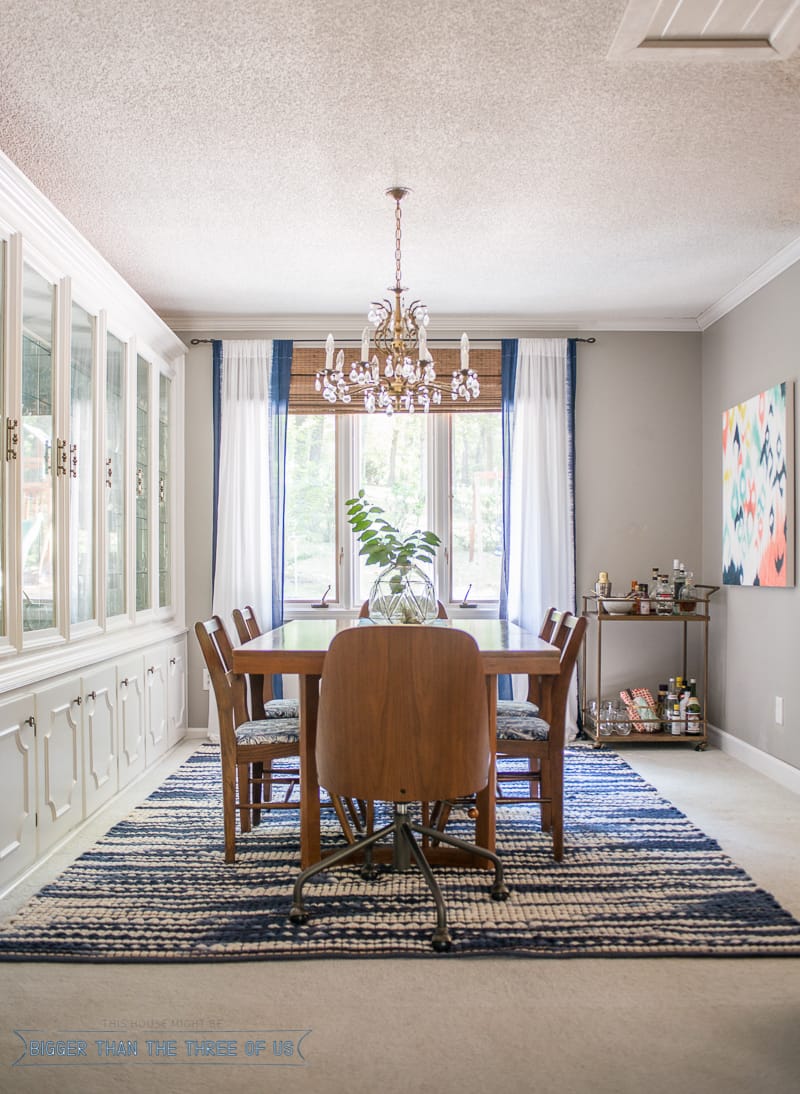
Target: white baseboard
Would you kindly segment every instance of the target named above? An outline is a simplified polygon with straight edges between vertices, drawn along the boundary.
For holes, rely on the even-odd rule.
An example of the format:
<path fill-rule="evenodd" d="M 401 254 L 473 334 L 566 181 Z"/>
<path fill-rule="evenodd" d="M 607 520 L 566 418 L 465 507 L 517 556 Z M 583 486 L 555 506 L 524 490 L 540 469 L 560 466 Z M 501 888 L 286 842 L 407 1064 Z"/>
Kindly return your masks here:
<path fill-rule="evenodd" d="M 188 728 L 186 732 L 185 739 L 189 739 L 210 740 L 209 731 L 207 727 L 200 727 L 196 728 Z"/>
<path fill-rule="evenodd" d="M 774 781 L 800 795 L 800 769 L 785 762 L 714 726 L 709 724 L 708 733 L 710 743 L 747 766 L 770 778 Z"/>

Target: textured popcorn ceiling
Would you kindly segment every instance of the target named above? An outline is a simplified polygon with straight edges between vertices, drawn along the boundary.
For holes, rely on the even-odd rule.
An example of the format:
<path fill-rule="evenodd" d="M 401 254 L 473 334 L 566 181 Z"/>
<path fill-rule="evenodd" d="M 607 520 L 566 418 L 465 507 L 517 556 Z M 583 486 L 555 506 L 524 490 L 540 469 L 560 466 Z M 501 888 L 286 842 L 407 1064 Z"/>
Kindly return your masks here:
<path fill-rule="evenodd" d="M 603 322 L 695 318 L 800 236 L 800 52 L 778 61 L 608 60 L 608 53 L 627 5 L 625 0 L 459 0 L 434 2 L 330 0 L 2 0 L 0 58 L 0 147 L 162 316 L 358 315 L 393 280 L 393 207 L 383 190 L 395 182 L 413 188 L 404 206 L 404 282 L 431 308 L 433 336 L 437 314 Z"/>

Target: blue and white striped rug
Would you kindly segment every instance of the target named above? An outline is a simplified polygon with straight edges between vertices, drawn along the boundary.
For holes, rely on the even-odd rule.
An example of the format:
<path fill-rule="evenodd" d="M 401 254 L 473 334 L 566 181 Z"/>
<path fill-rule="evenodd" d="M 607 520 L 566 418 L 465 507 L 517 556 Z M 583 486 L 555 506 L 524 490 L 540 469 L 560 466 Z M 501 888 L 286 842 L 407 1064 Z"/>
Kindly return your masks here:
<path fill-rule="evenodd" d="M 137 809 L 0 928 L 0 960 L 66 961 L 201 962 L 282 958 L 501 955 L 524 957 L 607 956 L 800 955 L 800 924 L 684 816 L 612 752 L 570 749 L 566 761 L 566 854 L 561 865 L 552 860 L 549 838 L 540 833 L 535 806 L 501 807 L 498 811 L 498 843 L 512 893 L 508 903 L 493 903 L 488 894 L 489 873 L 439 869 L 454 939 L 449 955 L 435 955 L 429 946 L 434 917 L 432 900 L 417 871 L 381 875 L 375 883 L 363 882 L 354 866 L 341 867 L 307 886 L 308 924 L 298 928 L 287 922 L 292 887 L 298 870 L 298 815 L 293 811 L 274 812 L 252 833 L 240 838 L 236 864 L 223 864 L 218 754 L 205 745 Z M 325 810 L 325 849 L 342 839 L 333 814 Z"/>

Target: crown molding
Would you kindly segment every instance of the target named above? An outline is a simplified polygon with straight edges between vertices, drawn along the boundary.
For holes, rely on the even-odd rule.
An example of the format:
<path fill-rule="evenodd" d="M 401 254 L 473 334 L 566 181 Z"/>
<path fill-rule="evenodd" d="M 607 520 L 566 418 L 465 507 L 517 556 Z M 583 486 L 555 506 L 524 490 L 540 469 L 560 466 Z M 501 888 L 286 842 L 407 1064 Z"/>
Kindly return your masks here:
<path fill-rule="evenodd" d="M 701 331 L 705 330 L 779 275 L 800 260 L 800 236 L 786 246 L 716 302 L 702 312 L 697 319 L 698 326 Z"/>
<path fill-rule="evenodd" d="M 0 217 L 7 232 L 21 234 L 24 246 L 34 259 L 46 260 L 50 276 L 71 278 L 73 296 L 84 306 L 96 312 L 106 310 L 114 330 L 129 337 L 137 335 L 138 345 L 171 362 L 186 354 L 186 348 L 170 328 L 72 224 L 5 154 L 0 151 Z"/>
<path fill-rule="evenodd" d="M 599 318 L 583 316 L 567 316 L 548 318 L 529 318 L 517 315 L 495 315 L 445 316 L 437 315 L 429 328 L 429 339 L 459 338 L 465 329 L 471 339 L 497 339 L 538 335 L 543 331 L 564 334 L 579 334 L 601 331 L 654 331 L 699 332 L 697 320 L 689 317 Z M 162 316 L 167 325 L 182 336 L 189 335 L 257 334 L 275 337 L 292 337 L 296 339 L 324 339 L 331 332 L 335 337 L 359 340 L 365 323 L 364 316 L 324 315 L 221 315 L 185 314 Z"/>

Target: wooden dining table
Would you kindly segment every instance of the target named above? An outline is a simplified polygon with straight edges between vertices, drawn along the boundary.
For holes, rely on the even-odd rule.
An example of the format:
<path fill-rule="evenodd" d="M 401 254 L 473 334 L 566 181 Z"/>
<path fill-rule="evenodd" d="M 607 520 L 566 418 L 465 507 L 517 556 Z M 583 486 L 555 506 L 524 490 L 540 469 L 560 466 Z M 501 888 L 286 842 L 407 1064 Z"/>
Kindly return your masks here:
<path fill-rule="evenodd" d="M 376 625 L 368 620 L 347 618 L 292 620 L 233 649 L 233 668 L 235 672 L 261 674 L 296 674 L 299 678 L 300 720 L 300 821 L 301 867 L 305 868 L 321 860 L 320 829 L 320 797 L 315 752 L 319 690 L 327 649 L 336 634 L 351 627 Z M 495 850 L 495 769 L 497 676 L 506 673 L 553 675 L 559 672 L 560 650 L 534 634 L 506 621 L 470 618 L 438 620 L 430 625 L 451 627 L 469 633 L 478 645 L 486 678 L 491 758 L 488 785 L 477 796 L 476 843 L 491 851 Z M 454 849 L 438 846 L 425 848 L 430 862 L 451 865 L 475 865 L 475 860 Z"/>

